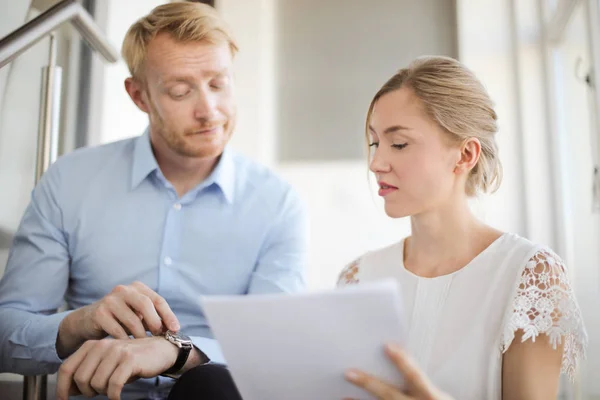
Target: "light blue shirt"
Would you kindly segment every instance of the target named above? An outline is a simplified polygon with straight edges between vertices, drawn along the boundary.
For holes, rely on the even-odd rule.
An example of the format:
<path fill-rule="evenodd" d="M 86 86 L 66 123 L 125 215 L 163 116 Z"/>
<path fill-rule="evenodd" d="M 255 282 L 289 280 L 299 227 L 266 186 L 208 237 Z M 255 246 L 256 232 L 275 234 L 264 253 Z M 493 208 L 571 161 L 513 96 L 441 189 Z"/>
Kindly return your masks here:
<path fill-rule="evenodd" d="M 307 259 L 307 217 L 302 203 L 294 190 L 269 170 L 250 161 L 227 148 L 212 174 L 201 184 L 180 198 L 161 172 L 152 152 L 148 132 L 142 136 L 93 148 L 81 149 L 63 157 L 50 167 L 35 189 L 11 248 L 5 274 L 0 282 L 0 371 L 30 375 L 56 372 L 60 365 L 55 346 L 59 324 L 69 311 L 51 314 L 66 301 L 69 310 L 96 302 L 118 285 L 141 281 L 165 298 L 180 321 L 182 329 L 213 362 L 224 363 L 224 358 L 212 335 L 199 303 L 200 295 L 247 294 L 300 291 L 305 287 L 304 270 Z M 137 383 L 137 397 L 154 385 L 163 386 L 169 384 L 155 379 Z"/>

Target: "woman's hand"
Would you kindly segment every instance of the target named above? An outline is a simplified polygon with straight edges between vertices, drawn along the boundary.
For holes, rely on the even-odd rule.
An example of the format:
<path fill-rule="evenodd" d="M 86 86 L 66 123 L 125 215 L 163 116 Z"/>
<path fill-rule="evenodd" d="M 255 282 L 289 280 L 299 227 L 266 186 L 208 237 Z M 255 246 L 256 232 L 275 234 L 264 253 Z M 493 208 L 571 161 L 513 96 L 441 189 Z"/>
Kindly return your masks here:
<path fill-rule="evenodd" d="M 394 363 L 405 379 L 404 391 L 397 387 L 361 371 L 353 369 L 347 371 L 345 375 L 347 380 L 360 387 L 382 400 L 452 400 L 451 397 L 443 393 L 433 385 L 413 361 L 401 348 L 396 345 L 391 344 L 386 346 L 386 353 Z"/>

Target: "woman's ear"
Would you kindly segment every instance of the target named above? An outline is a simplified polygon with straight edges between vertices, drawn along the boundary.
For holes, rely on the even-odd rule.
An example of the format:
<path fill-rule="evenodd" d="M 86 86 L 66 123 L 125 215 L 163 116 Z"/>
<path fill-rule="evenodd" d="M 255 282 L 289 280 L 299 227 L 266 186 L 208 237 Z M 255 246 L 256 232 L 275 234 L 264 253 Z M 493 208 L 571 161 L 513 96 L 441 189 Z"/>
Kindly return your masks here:
<path fill-rule="evenodd" d="M 479 159 L 481 151 L 481 144 L 479 139 L 473 137 L 466 140 L 462 143 L 461 148 L 460 158 L 455 166 L 454 173 L 462 173 L 471 171 L 475 166 Z"/>

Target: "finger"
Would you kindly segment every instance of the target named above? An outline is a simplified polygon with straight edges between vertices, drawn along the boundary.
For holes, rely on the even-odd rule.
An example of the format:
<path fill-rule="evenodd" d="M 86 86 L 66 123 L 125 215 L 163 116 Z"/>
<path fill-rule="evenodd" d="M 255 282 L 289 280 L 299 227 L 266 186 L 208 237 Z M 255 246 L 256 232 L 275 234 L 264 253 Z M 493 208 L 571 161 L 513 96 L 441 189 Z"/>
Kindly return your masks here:
<path fill-rule="evenodd" d="M 346 371 L 345 376 L 347 380 L 359 387 L 383 400 L 409 400 L 410 398 L 400 392 L 400 390 L 394 386 L 375 377 L 358 370 L 351 369 L 351 370 Z"/>
<path fill-rule="evenodd" d="M 108 386 L 107 395 L 110 400 L 120 400 L 120 395 L 122 391 L 124 386 L 130 378 L 132 374 L 132 367 L 130 362 L 126 362 L 119 365 L 114 371 L 111 376 L 109 380 Z"/>
<path fill-rule="evenodd" d="M 127 333 L 122 326 L 118 321 L 115 316 L 109 308 L 109 306 L 105 306 L 107 307 L 102 307 L 97 310 L 97 322 L 101 329 L 109 335 L 116 339 L 128 339 L 129 337 Z"/>
<path fill-rule="evenodd" d="M 136 314 L 140 319 L 146 331 L 150 331 L 154 336 L 165 334 L 163 333 L 168 329 L 162 324 L 162 320 L 158 316 L 158 321 L 159 325 L 157 328 L 156 324 L 152 324 L 152 326 L 145 321 L 142 313 L 135 311 Z M 154 307 L 153 304 L 152 307 Z"/>
<path fill-rule="evenodd" d="M 99 394 L 90 384 L 92 378 L 103 358 L 110 350 L 111 341 L 110 339 L 107 340 L 101 340 L 94 343 L 78 367 L 73 377 L 73 379 L 79 391 L 84 395 L 88 397 L 92 397 Z"/>
<path fill-rule="evenodd" d="M 151 298 L 144 293 L 134 290 L 126 297 L 126 301 L 130 307 L 134 310 L 137 315 L 154 335 L 160 334 L 162 330 L 162 321 Z"/>
<path fill-rule="evenodd" d="M 126 298 L 111 304 L 111 311 L 115 319 L 123 326 L 136 338 L 143 338 L 147 337 L 146 331 L 141 320 L 130 307 L 128 298 Z"/>
<path fill-rule="evenodd" d="M 99 394 L 107 394 L 109 381 L 110 378 L 118 366 L 120 358 L 121 357 L 119 352 L 114 350 L 109 352 L 102 360 L 100 364 L 97 368 L 90 382 L 91 387 Z"/>
<path fill-rule="evenodd" d="M 88 341 L 83 345 L 65 361 L 61 365 L 58 372 L 56 388 L 56 395 L 58 400 L 68 400 L 69 396 L 80 394 L 76 385 L 73 384 L 73 377 L 82 361 L 84 360 L 94 341 Z"/>
<path fill-rule="evenodd" d="M 394 344 L 385 345 L 387 354 L 402 374 L 407 384 L 414 392 L 420 395 L 430 395 L 435 392 L 435 388 L 433 386 L 411 357 L 407 354 L 398 346 Z"/>
<path fill-rule="evenodd" d="M 161 319 L 163 324 L 170 330 L 175 331 L 179 331 L 180 327 L 180 323 L 168 304 L 164 298 L 159 295 L 147 286 L 141 282 L 135 282 L 131 285 L 142 293 L 149 297 L 153 304 Z"/>

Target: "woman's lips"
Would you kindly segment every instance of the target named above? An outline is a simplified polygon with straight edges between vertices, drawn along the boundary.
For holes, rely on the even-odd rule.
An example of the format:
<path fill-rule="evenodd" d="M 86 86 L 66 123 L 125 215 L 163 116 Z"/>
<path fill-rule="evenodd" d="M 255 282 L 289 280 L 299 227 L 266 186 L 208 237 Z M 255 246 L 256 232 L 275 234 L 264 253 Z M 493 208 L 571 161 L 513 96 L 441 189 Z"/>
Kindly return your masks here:
<path fill-rule="evenodd" d="M 390 185 L 385 182 L 378 182 L 379 184 L 380 190 L 379 188 L 378 194 L 383 197 L 397 190 L 398 190 L 398 188 L 394 186 Z"/>

